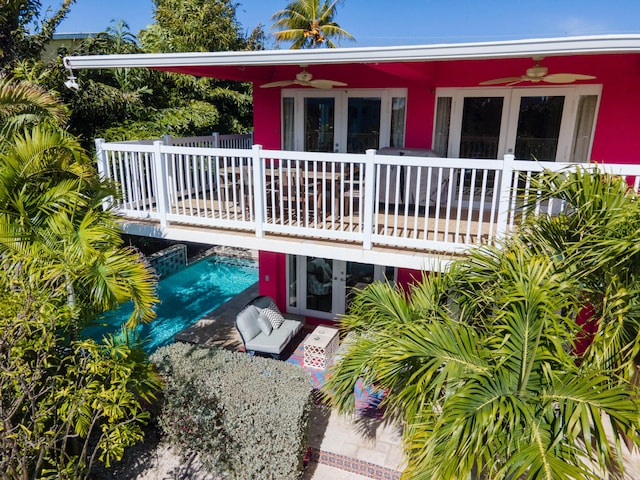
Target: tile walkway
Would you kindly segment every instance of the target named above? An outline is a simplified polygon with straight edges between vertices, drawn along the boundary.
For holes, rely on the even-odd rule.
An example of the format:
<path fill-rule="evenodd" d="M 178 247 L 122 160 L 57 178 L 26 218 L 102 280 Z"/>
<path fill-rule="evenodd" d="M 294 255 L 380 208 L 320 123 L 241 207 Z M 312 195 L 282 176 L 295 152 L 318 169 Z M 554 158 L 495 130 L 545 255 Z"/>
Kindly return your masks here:
<path fill-rule="evenodd" d="M 310 460 L 305 472 L 304 480 L 354 480 L 371 478 L 376 479 L 398 479 L 403 461 L 400 431 L 382 420 L 364 417 L 348 418 L 322 405 L 315 405 L 311 413 L 309 434 Z M 236 314 L 248 301 L 258 295 L 258 287 L 256 283 L 213 311 L 190 327 L 175 335 L 175 340 L 237 350 L 243 345 L 234 325 Z"/>

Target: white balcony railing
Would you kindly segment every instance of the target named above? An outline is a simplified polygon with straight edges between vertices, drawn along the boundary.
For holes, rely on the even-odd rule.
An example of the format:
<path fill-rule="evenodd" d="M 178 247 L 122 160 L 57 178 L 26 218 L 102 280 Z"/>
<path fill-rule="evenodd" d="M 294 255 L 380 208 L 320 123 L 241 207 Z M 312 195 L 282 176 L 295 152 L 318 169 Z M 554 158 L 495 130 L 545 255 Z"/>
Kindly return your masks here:
<path fill-rule="evenodd" d="M 190 147 L 227 148 L 239 148 L 250 149 L 253 144 L 253 133 L 243 134 L 221 134 L 214 132 L 209 136 L 187 137 L 173 137 L 170 135 L 165 135 L 161 138 L 146 140 L 136 140 L 121 142 L 117 142 L 132 145 L 152 145 L 158 140 L 166 145 Z"/>
<path fill-rule="evenodd" d="M 321 153 L 266 150 L 257 145 L 252 148 L 215 148 L 193 144 L 201 139 L 191 139 L 187 146 L 169 145 L 161 141 L 145 144 L 96 142 L 100 173 L 120 185 L 119 196 L 112 201 L 116 211 L 125 218 L 157 221 L 163 227 L 173 223 L 213 228 L 250 231 L 258 237 L 273 235 L 357 243 L 367 250 L 375 246 L 390 246 L 422 251 L 461 252 L 471 244 L 491 243 L 508 232 L 524 215 L 517 207 L 521 201 L 534 202 L 538 193 L 531 188 L 531 179 L 547 170 L 565 169 L 569 164 L 517 161 L 510 154 L 501 160 L 460 159 L 380 155 L 371 150 L 364 154 Z M 616 175 L 635 176 L 635 188 L 640 187 L 640 165 L 599 165 L 601 169 Z M 557 213 L 565 207 L 557 201 L 537 202 L 534 214 Z"/>

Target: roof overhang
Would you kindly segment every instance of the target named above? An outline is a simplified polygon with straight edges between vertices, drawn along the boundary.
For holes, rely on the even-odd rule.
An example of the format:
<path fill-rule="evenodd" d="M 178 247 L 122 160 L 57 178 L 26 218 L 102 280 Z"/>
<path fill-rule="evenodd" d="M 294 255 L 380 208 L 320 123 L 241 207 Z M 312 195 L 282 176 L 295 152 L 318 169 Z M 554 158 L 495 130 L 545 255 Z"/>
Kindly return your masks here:
<path fill-rule="evenodd" d="M 364 64 L 398 62 L 422 62 L 452 60 L 492 59 L 525 57 L 629 53 L 640 52 L 640 35 L 606 35 L 469 43 L 437 44 L 413 46 L 368 47 L 303 50 L 273 50 L 229 52 L 201 52 L 179 53 L 72 56 L 64 58 L 65 67 L 72 69 L 100 69 L 142 67 L 176 71 L 181 68 L 198 67 L 258 67 L 296 65 L 322 65 L 355 63 Z"/>

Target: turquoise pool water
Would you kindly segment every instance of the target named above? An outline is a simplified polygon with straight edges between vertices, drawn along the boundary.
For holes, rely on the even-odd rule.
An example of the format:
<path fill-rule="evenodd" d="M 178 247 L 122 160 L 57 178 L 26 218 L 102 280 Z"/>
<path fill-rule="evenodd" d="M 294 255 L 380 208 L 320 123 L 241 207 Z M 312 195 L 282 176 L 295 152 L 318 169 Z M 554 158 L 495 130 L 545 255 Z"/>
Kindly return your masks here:
<path fill-rule="evenodd" d="M 138 326 L 140 338 L 146 339 L 145 350 L 150 353 L 173 341 L 173 335 L 194 323 L 208 313 L 234 296 L 258 281 L 257 262 L 241 259 L 220 256 L 207 258 L 190 265 L 184 269 L 161 280 L 158 285 L 157 292 L 160 303 L 156 307 L 156 319 L 149 324 Z M 104 315 L 99 321 L 100 325 L 86 327 L 81 334 L 91 338 L 100 339 L 107 333 L 118 333 L 121 325 L 132 312 L 132 305 L 128 303 Z"/>

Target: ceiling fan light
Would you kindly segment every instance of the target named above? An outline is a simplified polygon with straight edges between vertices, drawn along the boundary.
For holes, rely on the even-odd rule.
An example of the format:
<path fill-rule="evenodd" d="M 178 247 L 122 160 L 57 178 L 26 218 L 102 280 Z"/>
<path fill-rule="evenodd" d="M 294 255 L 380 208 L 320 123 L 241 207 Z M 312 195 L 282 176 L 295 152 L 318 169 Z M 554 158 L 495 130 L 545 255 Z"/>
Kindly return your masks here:
<path fill-rule="evenodd" d="M 323 79 L 313 79 L 313 75 L 305 70 L 305 66 L 301 65 L 303 69 L 302 71 L 298 72 L 293 80 L 280 80 L 260 85 L 260 88 L 282 87 L 292 85 L 297 85 L 322 89 L 329 89 L 335 86 L 347 86 L 347 83 L 333 80 Z"/>
<path fill-rule="evenodd" d="M 309 73 L 305 70 L 303 70 L 303 71 L 296 74 L 296 79 L 303 82 L 309 82 L 312 78 L 312 74 Z"/>
<path fill-rule="evenodd" d="M 548 68 L 546 67 L 536 65 L 536 66 L 528 68 L 526 71 L 526 76 L 528 77 L 541 78 L 548 74 Z"/>

